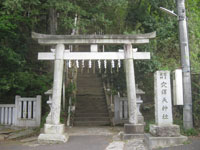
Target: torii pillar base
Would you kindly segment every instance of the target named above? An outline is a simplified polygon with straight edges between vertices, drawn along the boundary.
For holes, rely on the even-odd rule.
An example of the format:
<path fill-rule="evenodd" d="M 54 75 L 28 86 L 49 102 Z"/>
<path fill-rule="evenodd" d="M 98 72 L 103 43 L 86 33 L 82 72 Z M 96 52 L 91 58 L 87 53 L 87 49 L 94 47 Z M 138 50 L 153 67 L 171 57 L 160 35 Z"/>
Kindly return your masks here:
<path fill-rule="evenodd" d="M 44 133 L 40 134 L 38 138 L 38 142 L 41 143 L 63 143 L 67 142 L 69 137 L 67 133 L 64 132 L 65 128 L 64 124 L 55 125 L 51 124 L 45 124 L 44 127 Z"/>
<path fill-rule="evenodd" d="M 144 138 L 144 124 L 124 124 L 124 131 L 125 132 L 121 133 L 121 139 L 123 140 L 136 139 L 140 138 Z"/>

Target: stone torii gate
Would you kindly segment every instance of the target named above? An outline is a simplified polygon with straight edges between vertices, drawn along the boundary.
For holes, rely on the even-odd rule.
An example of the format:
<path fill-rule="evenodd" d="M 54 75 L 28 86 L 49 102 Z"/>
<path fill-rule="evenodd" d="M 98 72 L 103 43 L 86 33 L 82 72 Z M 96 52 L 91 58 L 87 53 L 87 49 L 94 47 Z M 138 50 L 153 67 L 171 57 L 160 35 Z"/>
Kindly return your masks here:
<path fill-rule="evenodd" d="M 150 52 L 136 52 L 137 50 L 132 48 L 132 44 L 142 44 L 149 43 L 149 39 L 157 37 L 155 32 L 145 34 L 131 35 L 52 35 L 40 34 L 32 32 L 32 38 L 37 39 L 39 44 L 46 45 L 56 45 L 55 51 L 53 52 L 39 53 L 38 59 L 43 60 L 54 60 L 54 71 L 53 90 L 51 110 L 51 119 L 50 123 L 46 123 L 44 127 L 44 133 L 39 135 L 38 139 L 39 141 L 48 142 L 66 142 L 68 138 L 67 134 L 64 133 L 64 124 L 60 124 L 61 97 L 61 93 L 63 76 L 63 66 L 64 60 L 122 60 L 126 59 L 126 73 L 127 89 L 129 112 L 129 124 L 125 124 L 124 129 L 124 137 L 127 138 L 134 137 L 134 134 L 143 133 L 144 131 L 144 125 L 138 124 L 137 113 L 136 95 L 134 66 L 133 59 L 150 59 Z M 98 44 L 124 44 L 124 52 L 97 52 L 97 43 Z M 91 49 L 96 49 L 92 52 L 70 52 L 67 50 L 65 50 L 65 44 L 69 45 L 78 44 L 91 44 Z"/>

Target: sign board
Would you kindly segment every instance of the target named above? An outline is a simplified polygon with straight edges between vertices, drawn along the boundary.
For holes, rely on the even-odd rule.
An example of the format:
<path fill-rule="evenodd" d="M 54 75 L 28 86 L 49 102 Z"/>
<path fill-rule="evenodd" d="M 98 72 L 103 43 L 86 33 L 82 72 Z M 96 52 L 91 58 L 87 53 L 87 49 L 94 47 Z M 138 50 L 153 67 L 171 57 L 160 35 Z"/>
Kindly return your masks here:
<path fill-rule="evenodd" d="M 176 69 L 173 73 L 173 104 L 176 105 L 183 105 L 183 87 L 182 74 L 182 70 L 180 69 Z"/>
<path fill-rule="evenodd" d="M 173 120 L 172 117 L 172 110 L 171 97 L 171 93 L 170 76 L 170 71 L 156 71 L 154 75 L 154 80 L 155 104 L 155 114 L 156 124 L 160 126 L 168 125 L 172 125 Z"/>

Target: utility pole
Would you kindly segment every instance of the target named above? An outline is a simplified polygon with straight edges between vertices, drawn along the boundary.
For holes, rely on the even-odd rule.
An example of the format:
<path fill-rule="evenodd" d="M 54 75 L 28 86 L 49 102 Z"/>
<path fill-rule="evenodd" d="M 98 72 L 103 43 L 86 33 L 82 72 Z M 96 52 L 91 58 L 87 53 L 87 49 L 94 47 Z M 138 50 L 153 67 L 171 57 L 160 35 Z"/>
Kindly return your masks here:
<path fill-rule="evenodd" d="M 187 24 L 187 20 L 185 6 L 185 0 L 177 0 L 178 22 L 179 20 L 179 35 L 181 54 L 181 61 L 183 73 L 183 98 L 184 102 L 183 113 L 183 125 L 185 129 L 188 129 L 193 128 L 193 124 L 192 107 L 192 99 L 191 84 L 191 80 L 190 65 L 189 46 L 188 37 Z"/>
<path fill-rule="evenodd" d="M 193 124 L 192 107 L 192 101 L 191 82 L 190 63 L 189 46 L 188 37 L 187 24 L 187 20 L 185 6 L 185 0 L 176 0 L 177 4 L 177 10 L 178 14 L 173 13 L 175 12 L 162 7 L 160 7 L 161 10 L 173 16 L 174 16 L 178 17 L 179 25 L 179 37 L 181 53 L 181 60 L 183 76 L 183 98 L 184 102 L 183 113 L 183 123 L 184 129 L 188 129 L 193 128 Z"/>

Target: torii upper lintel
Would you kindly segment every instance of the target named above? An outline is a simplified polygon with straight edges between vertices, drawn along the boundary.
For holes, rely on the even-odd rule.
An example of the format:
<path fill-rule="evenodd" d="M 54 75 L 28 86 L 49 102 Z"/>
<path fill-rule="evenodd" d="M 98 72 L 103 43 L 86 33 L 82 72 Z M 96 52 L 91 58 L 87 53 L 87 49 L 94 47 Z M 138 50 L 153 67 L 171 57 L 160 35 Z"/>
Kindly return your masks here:
<path fill-rule="evenodd" d="M 48 45 L 61 44 L 59 43 L 66 44 L 140 44 L 149 43 L 149 39 L 155 38 L 156 36 L 156 32 L 147 33 L 143 34 L 129 35 L 57 35 L 41 34 L 33 32 L 32 33 L 32 37 L 33 39 L 37 39 L 39 44 Z"/>

